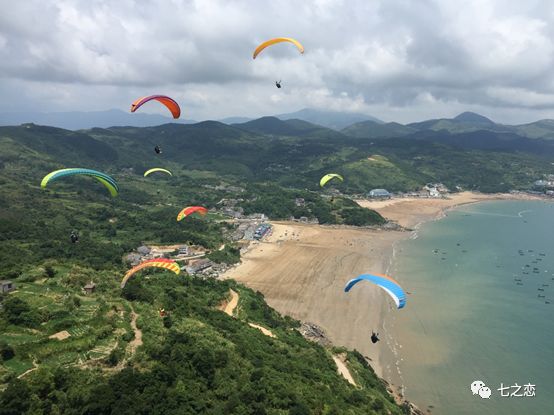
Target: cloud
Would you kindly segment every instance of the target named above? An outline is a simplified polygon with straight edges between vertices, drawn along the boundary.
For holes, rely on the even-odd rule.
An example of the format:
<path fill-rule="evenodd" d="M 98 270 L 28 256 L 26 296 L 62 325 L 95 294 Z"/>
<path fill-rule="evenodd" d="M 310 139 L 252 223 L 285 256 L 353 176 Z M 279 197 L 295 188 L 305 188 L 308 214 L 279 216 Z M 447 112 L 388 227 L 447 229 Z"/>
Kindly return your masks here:
<path fill-rule="evenodd" d="M 34 0 L 20 2 L 0 1 L 0 90 L 4 99 L 0 103 L 0 111 L 22 111 L 31 107 L 54 111 L 118 108 L 126 109 L 136 97 L 152 93 L 167 93 L 180 101 L 185 118 L 202 119 L 238 115 L 255 116 L 294 111 L 303 107 L 313 107 L 364 112 L 386 120 L 413 121 L 423 118 L 454 115 L 461 110 L 479 110 L 499 121 L 524 121 L 542 117 L 554 117 L 554 79 L 552 72 L 554 49 L 554 6 L 547 1 L 475 0 L 463 2 L 388 0 L 315 0 L 300 2 L 281 0 L 271 2 L 198 0 L 183 1 L 154 0 L 136 1 L 80 0 L 49 2 Z M 277 45 L 252 61 L 251 52 L 259 42 L 274 36 L 291 36 L 301 40 L 307 51 L 302 57 L 291 45 Z M 282 78 L 283 88 L 277 91 L 272 83 Z M 164 111 L 153 106 L 148 111 Z"/>

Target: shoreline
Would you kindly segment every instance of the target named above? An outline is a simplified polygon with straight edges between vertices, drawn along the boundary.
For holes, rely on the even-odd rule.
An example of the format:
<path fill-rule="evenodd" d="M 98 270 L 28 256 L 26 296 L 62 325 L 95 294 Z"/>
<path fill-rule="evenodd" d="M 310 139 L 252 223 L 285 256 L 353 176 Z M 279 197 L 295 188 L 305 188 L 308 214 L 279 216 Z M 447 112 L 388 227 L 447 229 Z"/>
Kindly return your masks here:
<path fill-rule="evenodd" d="M 396 369 L 402 377 L 399 367 L 401 359 L 397 349 L 403 347 L 397 343 L 388 329 L 386 316 L 395 310 L 380 290 L 361 289 L 345 294 L 343 290 L 345 282 L 361 273 L 387 273 L 393 269 L 399 242 L 417 238 L 418 229 L 424 224 L 447 216 L 449 210 L 468 204 L 497 200 L 544 200 L 542 198 L 524 194 L 486 194 L 462 192 L 445 199 L 416 199 L 402 198 L 379 201 L 355 200 L 360 206 L 374 209 L 387 219 L 403 227 L 405 231 L 329 226 L 275 221 L 273 234 L 260 243 L 253 243 L 241 259 L 241 263 L 223 274 L 221 278 L 231 278 L 263 293 L 268 304 L 282 314 L 322 327 L 333 344 L 357 350 L 368 359 L 377 376 L 385 379 L 397 401 L 404 402 L 403 385 L 395 385 L 390 371 Z M 382 338 L 386 347 L 376 347 L 368 340 L 371 330 L 381 331 L 387 334 Z"/>

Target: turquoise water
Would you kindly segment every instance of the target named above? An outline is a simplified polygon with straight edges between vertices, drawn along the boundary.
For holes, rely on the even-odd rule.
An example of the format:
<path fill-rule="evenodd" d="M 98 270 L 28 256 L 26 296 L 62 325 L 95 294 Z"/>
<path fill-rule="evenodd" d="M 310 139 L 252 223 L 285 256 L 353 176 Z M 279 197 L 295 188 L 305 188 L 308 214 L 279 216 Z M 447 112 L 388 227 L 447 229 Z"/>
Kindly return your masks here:
<path fill-rule="evenodd" d="M 389 314 L 385 321 L 387 341 L 396 352 L 397 368 L 390 366 L 388 375 L 396 385 L 404 384 L 406 398 L 416 403 L 425 412 L 428 408 L 435 414 L 554 414 L 554 204 L 536 201 L 494 201 L 465 206 L 449 212 L 446 218 L 425 225 L 419 230 L 417 239 L 400 242 L 392 272 L 409 292 L 407 308 Z M 500 397 L 499 387 L 516 385 L 536 384 L 536 397 Z M 493 392 L 489 400 L 471 393 L 470 384 L 475 380 L 483 381 Z"/>

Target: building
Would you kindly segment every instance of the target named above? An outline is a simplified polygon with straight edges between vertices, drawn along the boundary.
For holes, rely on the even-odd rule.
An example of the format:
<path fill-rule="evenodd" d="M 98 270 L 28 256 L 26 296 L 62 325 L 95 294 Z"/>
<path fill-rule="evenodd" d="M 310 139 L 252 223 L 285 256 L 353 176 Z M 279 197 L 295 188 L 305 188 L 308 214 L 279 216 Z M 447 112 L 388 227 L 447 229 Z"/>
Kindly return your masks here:
<path fill-rule="evenodd" d="M 84 286 L 83 289 L 85 293 L 85 294 L 89 295 L 93 293 L 95 293 L 94 292 L 96 288 L 96 284 L 94 284 L 91 280 L 91 282 Z"/>
<path fill-rule="evenodd" d="M 151 251 L 152 250 L 148 247 L 143 245 L 143 246 L 138 247 L 137 250 L 138 253 L 143 256 L 148 255 Z"/>
<path fill-rule="evenodd" d="M 190 252 L 189 247 L 190 246 L 185 245 L 178 247 L 178 254 L 181 255 L 189 255 Z"/>
<path fill-rule="evenodd" d="M 391 198 L 391 194 L 385 189 L 372 189 L 368 194 L 369 197 L 372 198 L 387 198 L 387 199 Z"/>
<path fill-rule="evenodd" d="M 141 255 L 133 252 L 129 254 L 124 257 L 124 261 L 128 263 L 132 266 L 138 265 L 141 261 Z"/>
<path fill-rule="evenodd" d="M 15 284 L 13 284 L 13 282 L 9 280 L 1 280 L 0 283 L 0 294 L 7 293 L 11 291 L 15 290 Z"/>
<path fill-rule="evenodd" d="M 192 275 L 211 267 L 213 265 L 212 261 L 211 261 L 207 259 L 199 259 L 201 260 L 192 261 L 188 264 L 190 265 L 185 266 L 185 270 L 187 273 Z"/>
<path fill-rule="evenodd" d="M 537 188 L 554 188 L 554 181 L 546 180 L 538 180 L 534 182 L 534 186 Z"/>
<path fill-rule="evenodd" d="M 437 188 L 430 188 L 429 190 L 428 188 L 429 195 L 430 197 L 435 198 L 440 197 L 441 195 L 441 194 Z"/>
<path fill-rule="evenodd" d="M 241 208 L 233 209 L 235 208 L 224 208 L 221 213 L 232 218 L 237 219 L 241 218 L 242 217 L 243 209 Z"/>
<path fill-rule="evenodd" d="M 271 229 L 271 225 L 269 224 L 261 224 L 256 230 L 254 233 L 254 239 L 259 240 L 263 238 Z"/>

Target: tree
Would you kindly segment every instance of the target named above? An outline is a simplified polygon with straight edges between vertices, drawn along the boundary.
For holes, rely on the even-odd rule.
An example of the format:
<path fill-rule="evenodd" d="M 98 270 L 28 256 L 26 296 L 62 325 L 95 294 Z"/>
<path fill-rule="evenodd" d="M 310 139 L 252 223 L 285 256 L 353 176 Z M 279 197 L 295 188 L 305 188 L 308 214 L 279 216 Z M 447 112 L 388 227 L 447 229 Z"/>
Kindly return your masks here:
<path fill-rule="evenodd" d="M 45 273 L 46 277 L 51 278 L 55 276 L 56 272 L 52 266 L 50 265 L 46 265 L 45 268 Z"/>
<path fill-rule="evenodd" d="M 20 415 L 25 413 L 29 409 L 31 398 L 31 394 L 29 388 L 25 382 L 16 378 L 13 382 L 10 382 L 7 388 L 0 396 L 0 415 Z"/>
<path fill-rule="evenodd" d="M 0 341 L 0 360 L 6 361 L 14 357 L 15 355 L 14 349 L 7 343 L 3 341 Z"/>
<path fill-rule="evenodd" d="M 17 297 L 9 296 L 3 303 L 3 313 L 5 317 L 10 323 L 18 325 L 25 323 L 25 315 L 29 313 L 31 309 L 27 302 Z"/>

